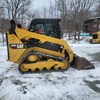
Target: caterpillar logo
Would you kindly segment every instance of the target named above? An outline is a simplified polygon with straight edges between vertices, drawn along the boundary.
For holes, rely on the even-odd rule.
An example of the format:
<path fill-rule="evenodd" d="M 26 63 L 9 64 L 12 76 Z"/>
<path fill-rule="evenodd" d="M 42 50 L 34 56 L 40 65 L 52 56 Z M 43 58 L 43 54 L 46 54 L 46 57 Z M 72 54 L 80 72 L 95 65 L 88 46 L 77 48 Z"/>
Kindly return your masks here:
<path fill-rule="evenodd" d="M 10 47 L 13 49 L 24 49 L 25 47 L 25 45 L 21 44 L 10 44 Z"/>

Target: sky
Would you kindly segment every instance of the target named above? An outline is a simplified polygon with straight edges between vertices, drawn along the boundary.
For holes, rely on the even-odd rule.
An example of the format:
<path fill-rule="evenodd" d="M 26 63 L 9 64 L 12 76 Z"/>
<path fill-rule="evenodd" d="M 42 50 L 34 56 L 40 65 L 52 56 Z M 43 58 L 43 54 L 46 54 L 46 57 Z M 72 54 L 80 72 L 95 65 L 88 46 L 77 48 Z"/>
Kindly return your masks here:
<path fill-rule="evenodd" d="M 35 12 L 39 11 L 40 15 L 43 17 L 44 12 L 43 14 L 43 8 L 47 8 L 47 10 L 50 6 L 50 1 L 52 5 L 54 5 L 54 1 L 56 0 L 32 0 L 32 5 L 31 3 L 30 10 L 31 12 Z M 48 14 L 46 12 L 46 17 L 50 16 L 49 15 L 49 11 Z M 38 16 L 38 15 L 37 14 L 37 16 Z"/>
<path fill-rule="evenodd" d="M 47 6 L 49 5 L 49 1 L 47 0 L 36 0 L 32 2 L 34 3 L 33 4 L 37 9 L 39 7 L 40 8 L 44 6 L 48 7 Z"/>
<path fill-rule="evenodd" d="M 33 8 L 38 10 L 39 8 L 39 10 L 44 7 L 48 7 L 50 4 L 50 0 L 33 0 L 32 3 L 32 8 Z M 51 0 L 51 2 L 54 2 L 54 0 Z"/>

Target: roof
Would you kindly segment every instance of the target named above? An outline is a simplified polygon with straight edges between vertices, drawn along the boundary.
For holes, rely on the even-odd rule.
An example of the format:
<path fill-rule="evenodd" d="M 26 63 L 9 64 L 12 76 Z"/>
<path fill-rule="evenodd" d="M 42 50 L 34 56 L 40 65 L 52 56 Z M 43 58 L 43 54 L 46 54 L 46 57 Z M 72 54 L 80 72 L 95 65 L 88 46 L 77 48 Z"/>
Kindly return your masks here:
<path fill-rule="evenodd" d="M 35 23 L 33 24 L 42 23 L 51 23 L 60 22 L 61 20 L 62 19 L 54 18 L 35 18 L 37 19 L 33 19 L 31 22 L 31 24 Z"/>
<path fill-rule="evenodd" d="M 92 17 L 94 18 L 90 18 L 86 20 L 84 21 L 87 21 L 96 19 L 100 19 L 100 17 Z"/>

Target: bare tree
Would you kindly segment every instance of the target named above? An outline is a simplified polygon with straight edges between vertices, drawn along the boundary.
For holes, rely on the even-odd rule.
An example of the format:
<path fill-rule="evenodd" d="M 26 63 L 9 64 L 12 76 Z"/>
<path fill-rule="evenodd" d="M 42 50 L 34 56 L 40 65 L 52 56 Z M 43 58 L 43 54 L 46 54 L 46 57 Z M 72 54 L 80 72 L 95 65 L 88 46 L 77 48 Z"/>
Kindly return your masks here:
<path fill-rule="evenodd" d="M 67 0 L 58 0 L 58 8 L 61 14 L 62 21 L 62 25 L 64 30 L 67 29 L 67 31 L 70 35 L 71 32 L 75 33 L 75 40 L 76 38 L 76 33 L 78 30 L 79 34 L 82 29 L 84 20 L 90 17 L 90 15 L 92 8 L 95 4 L 95 0 L 69 0 L 71 1 Z"/>
<path fill-rule="evenodd" d="M 65 28 L 65 14 L 67 9 L 66 8 L 66 0 L 56 0 L 56 4 L 57 2 L 56 6 L 59 8 L 57 8 L 60 13 L 60 16 L 62 20 L 61 24 L 63 32 Z"/>
<path fill-rule="evenodd" d="M 30 23 L 33 19 L 38 17 L 38 12 L 36 11 L 32 12 L 27 12 L 27 27 L 29 27 Z"/>
<path fill-rule="evenodd" d="M 21 15 L 25 14 L 28 9 L 28 7 L 26 6 L 30 5 L 30 0 L 4 0 L 3 4 L 7 9 L 8 15 L 10 20 L 11 19 L 16 19 L 20 17 Z"/>
<path fill-rule="evenodd" d="M 96 0 L 83 0 L 85 1 L 81 0 L 72 0 L 71 4 L 72 12 L 73 17 L 74 15 L 73 20 L 74 28 L 75 32 L 74 30 L 75 34 L 75 40 L 76 38 L 76 32 L 78 32 L 79 34 L 78 35 L 78 39 L 80 39 L 80 31 L 81 32 L 83 28 L 83 24 L 84 20 L 85 20 L 90 17 L 90 13 L 92 9 L 93 5 L 94 7 L 95 1 Z"/>
<path fill-rule="evenodd" d="M 97 2 L 96 11 L 95 9 L 96 15 L 96 17 L 100 17 L 100 1 L 98 0 Z"/>
<path fill-rule="evenodd" d="M 46 7 L 43 7 L 42 11 L 44 19 L 45 17 L 46 19 L 48 10 Z"/>
<path fill-rule="evenodd" d="M 55 6 L 57 5 L 54 5 L 52 1 L 50 0 L 49 11 L 49 18 L 55 18 L 56 16 L 55 17 L 56 11 L 57 8 Z M 55 1 L 56 1 L 57 0 L 55 0 Z"/>

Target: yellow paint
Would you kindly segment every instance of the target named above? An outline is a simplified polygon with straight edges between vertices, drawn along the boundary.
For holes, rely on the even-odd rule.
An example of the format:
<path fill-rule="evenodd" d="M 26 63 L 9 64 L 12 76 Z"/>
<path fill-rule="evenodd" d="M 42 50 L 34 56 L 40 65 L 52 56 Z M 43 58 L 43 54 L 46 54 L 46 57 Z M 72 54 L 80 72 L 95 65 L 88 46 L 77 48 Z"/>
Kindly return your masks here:
<path fill-rule="evenodd" d="M 93 35 L 96 34 L 98 35 L 97 39 L 92 39 L 92 42 L 95 43 L 100 43 L 100 31 L 98 32 L 93 33 Z"/>
<path fill-rule="evenodd" d="M 24 53 L 25 49 L 14 49 L 9 46 L 12 44 L 24 44 L 13 34 L 8 34 L 8 44 L 9 48 L 8 47 L 9 51 L 10 56 L 9 54 L 10 58 L 9 61 L 17 63 L 17 61 L 23 53 Z"/>
<path fill-rule="evenodd" d="M 31 55 L 29 56 L 28 57 L 28 62 L 34 62 L 38 60 L 38 57 L 35 55 Z"/>
<path fill-rule="evenodd" d="M 56 70 L 60 69 L 58 68 L 65 69 L 68 67 L 66 63 L 67 62 L 61 62 L 53 60 L 50 60 L 46 61 L 42 61 L 34 63 L 26 64 L 22 64 L 22 68 L 23 66 L 22 71 L 26 71 L 24 70 L 27 69 L 25 70 L 30 69 L 33 71 L 35 71 L 37 68 L 40 72 L 41 71 L 45 68 L 48 70 L 50 70 L 53 66 L 55 70 Z"/>
<path fill-rule="evenodd" d="M 66 51 L 69 55 L 69 61 L 68 61 L 70 64 L 73 60 L 73 52 L 70 47 L 66 41 L 62 40 L 56 38 L 43 35 L 31 32 L 28 31 L 23 29 L 17 28 L 16 29 L 16 35 L 8 33 L 8 44 L 10 57 L 9 61 L 14 62 L 18 64 L 19 64 L 23 61 L 23 57 L 24 59 L 28 53 L 33 52 L 35 51 L 40 52 L 54 56 L 60 57 L 65 59 L 65 53 Z M 62 69 L 66 69 L 68 66 L 67 62 L 62 62 L 58 61 L 52 59 L 52 60 L 43 61 L 39 61 L 39 58 L 38 58 L 33 55 L 34 56 L 30 56 L 26 59 L 29 60 L 31 62 L 38 61 L 35 63 L 29 63 L 25 64 L 23 63 L 21 67 L 21 69 L 24 71 L 28 71 L 26 70 L 30 69 L 34 71 L 37 67 L 39 70 L 43 70 L 43 68 L 46 68 L 48 70 L 52 69 L 50 68 L 54 66 L 55 71 L 56 70 L 60 67 Z M 62 50 L 59 50 L 58 52 L 50 50 L 45 49 L 40 47 L 36 47 L 36 46 L 28 48 L 13 49 L 9 46 L 12 44 L 22 44 L 23 46 L 23 42 L 21 42 L 21 39 L 23 39 L 27 40 L 31 38 L 38 39 L 40 43 L 49 42 L 54 43 L 60 45 Z"/>

